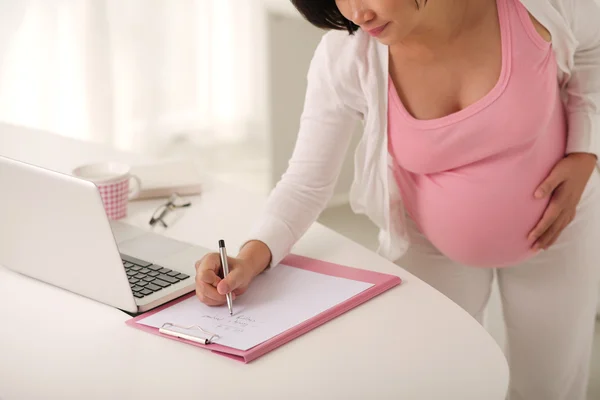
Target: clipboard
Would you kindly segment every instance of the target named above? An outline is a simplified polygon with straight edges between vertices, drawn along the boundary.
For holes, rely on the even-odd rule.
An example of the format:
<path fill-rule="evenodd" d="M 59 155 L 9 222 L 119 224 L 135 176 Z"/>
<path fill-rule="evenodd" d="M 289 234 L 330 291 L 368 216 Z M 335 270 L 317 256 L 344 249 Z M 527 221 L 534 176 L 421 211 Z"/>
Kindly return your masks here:
<path fill-rule="evenodd" d="M 213 341 L 218 335 L 205 330 L 200 325 L 182 326 L 165 322 L 162 327 L 158 328 L 136 323 L 140 320 L 196 295 L 193 292 L 153 310 L 126 321 L 128 326 L 166 338 L 209 350 L 215 353 L 244 363 L 248 363 L 333 319 L 402 283 L 402 279 L 397 276 L 335 264 L 297 255 L 291 254 L 284 259 L 281 263 L 289 266 L 336 277 L 371 283 L 371 287 L 341 303 L 291 328 L 276 336 L 247 350 L 241 350 L 221 345 Z"/>

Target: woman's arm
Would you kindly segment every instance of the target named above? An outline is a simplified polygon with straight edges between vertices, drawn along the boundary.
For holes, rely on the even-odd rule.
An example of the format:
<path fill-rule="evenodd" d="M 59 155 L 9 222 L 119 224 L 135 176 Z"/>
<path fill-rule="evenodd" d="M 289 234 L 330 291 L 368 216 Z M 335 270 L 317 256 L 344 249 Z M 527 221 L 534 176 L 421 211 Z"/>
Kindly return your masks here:
<path fill-rule="evenodd" d="M 271 259 L 268 266 L 275 266 L 290 252 L 291 248 L 317 219 L 331 197 L 355 128 L 362 115 L 347 104 L 345 93 L 354 92 L 359 85 L 357 80 L 348 77 L 354 74 L 339 73 L 340 65 L 344 61 L 339 59 L 340 45 L 339 40 L 331 43 L 326 34 L 319 44 L 312 59 L 307 76 L 307 87 L 303 112 L 301 116 L 299 132 L 294 150 L 287 169 L 267 200 L 266 206 L 249 235 L 249 241 L 256 240 L 265 243 L 271 252 Z M 346 71 L 352 66 L 342 66 L 342 70 Z M 339 32 L 329 32 L 339 37 Z"/>
<path fill-rule="evenodd" d="M 571 77 L 566 86 L 566 92 L 568 96 L 567 108 L 569 127 L 567 146 L 567 153 L 593 153 L 597 158 L 600 153 L 600 3 L 596 0 L 571 0 L 570 8 L 572 13 L 570 23 L 576 39 L 579 43 L 575 54 Z"/>

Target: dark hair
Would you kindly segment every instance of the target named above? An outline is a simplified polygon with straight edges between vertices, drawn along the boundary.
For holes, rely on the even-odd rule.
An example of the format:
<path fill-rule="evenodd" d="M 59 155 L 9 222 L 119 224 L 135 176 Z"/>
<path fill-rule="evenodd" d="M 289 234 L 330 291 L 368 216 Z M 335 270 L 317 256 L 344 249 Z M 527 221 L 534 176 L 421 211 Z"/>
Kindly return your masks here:
<path fill-rule="evenodd" d="M 293 4 L 296 8 L 308 22 L 317 27 L 325 29 L 342 30 L 346 30 L 351 34 L 360 28 L 342 15 L 337 6 L 335 0 L 291 0 Z"/>
<path fill-rule="evenodd" d="M 351 21 L 347 19 L 342 15 L 337 6 L 335 0 L 291 0 L 296 9 L 300 12 L 305 19 L 312 24 L 317 27 L 325 29 L 342 30 L 346 29 L 351 35 L 360 28 Z M 414 0 L 417 8 L 420 8 L 419 0 Z M 423 5 L 427 4 L 428 0 L 423 0 Z"/>

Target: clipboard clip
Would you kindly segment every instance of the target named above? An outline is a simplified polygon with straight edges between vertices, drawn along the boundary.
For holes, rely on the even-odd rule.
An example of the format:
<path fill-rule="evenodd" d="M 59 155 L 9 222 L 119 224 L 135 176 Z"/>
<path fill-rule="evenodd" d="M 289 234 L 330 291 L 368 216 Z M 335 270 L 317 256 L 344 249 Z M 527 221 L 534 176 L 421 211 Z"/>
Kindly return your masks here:
<path fill-rule="evenodd" d="M 160 333 L 183 339 L 189 340 L 198 343 L 206 345 L 214 343 L 214 339 L 219 338 L 218 335 L 205 330 L 197 325 L 187 326 L 183 326 L 167 322 L 163 324 L 161 328 L 158 329 Z M 201 332 L 205 337 L 201 337 L 184 333 L 170 329 L 168 328 L 178 328 L 184 330 L 192 331 L 193 330 Z"/>

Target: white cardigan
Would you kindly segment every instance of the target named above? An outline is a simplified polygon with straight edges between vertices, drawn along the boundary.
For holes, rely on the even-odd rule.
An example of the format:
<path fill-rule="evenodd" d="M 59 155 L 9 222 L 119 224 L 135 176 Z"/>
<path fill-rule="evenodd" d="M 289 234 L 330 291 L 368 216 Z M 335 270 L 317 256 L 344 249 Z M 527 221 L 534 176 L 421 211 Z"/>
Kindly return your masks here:
<path fill-rule="evenodd" d="M 291 250 L 294 245 L 318 217 L 330 199 L 357 122 L 363 121 L 364 130 L 354 155 L 354 178 L 350 193 L 350 203 L 354 212 L 366 214 L 380 230 L 378 254 L 395 261 L 403 255 L 409 245 L 405 229 L 405 211 L 391 171 L 391 160 L 387 146 L 387 111 L 388 47 L 359 30 L 353 36 L 346 31 L 330 31 L 325 34 L 316 49 L 307 76 L 307 91 L 296 145 L 287 170 L 268 198 L 266 206 L 249 235 L 248 240 L 256 239 L 265 242 L 272 252 L 271 266 L 277 265 Z M 520 0 L 530 13 L 550 32 L 559 70 L 558 82 L 561 86 L 568 114 L 569 127 L 567 152 L 587 152 L 600 155 L 600 0 Z"/>

